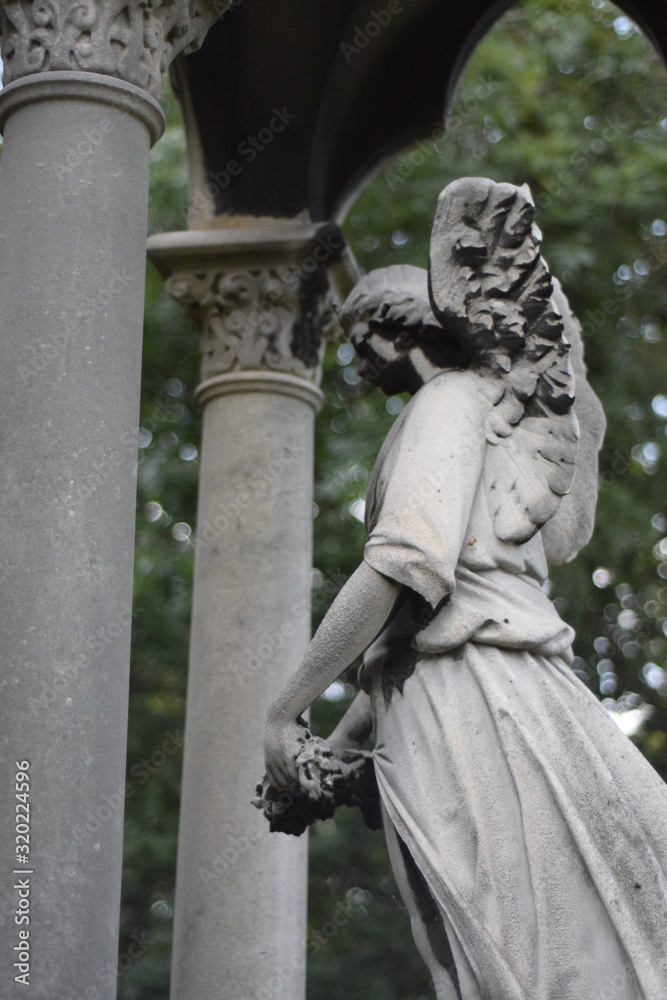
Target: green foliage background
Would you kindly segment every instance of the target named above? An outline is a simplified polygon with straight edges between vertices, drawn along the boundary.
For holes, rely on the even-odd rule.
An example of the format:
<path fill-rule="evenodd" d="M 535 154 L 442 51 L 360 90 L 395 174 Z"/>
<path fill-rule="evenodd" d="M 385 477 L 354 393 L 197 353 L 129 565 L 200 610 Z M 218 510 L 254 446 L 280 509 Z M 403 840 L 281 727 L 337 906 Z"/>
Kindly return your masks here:
<path fill-rule="evenodd" d="M 530 185 L 537 204 L 545 255 L 584 325 L 590 380 L 605 405 L 609 426 L 601 463 L 601 490 L 595 538 L 574 563 L 553 572 L 553 592 L 560 612 L 577 630 L 575 667 L 626 725 L 653 710 L 633 737 L 662 775 L 667 777 L 667 639 L 667 515 L 664 474 L 666 401 L 665 368 L 667 233 L 667 90 L 664 69 L 647 39 L 607 0 L 528 0 L 505 14 L 479 46 L 464 73 L 451 112 L 447 136 L 439 132 L 382 169 L 352 206 L 343 228 L 363 269 L 401 262 L 426 266 L 430 227 L 438 192 L 453 178 L 469 174 Z M 200 417 L 192 398 L 198 375 L 197 335 L 166 296 L 154 270 L 148 266 L 147 286 L 128 777 L 119 997 L 123 1000 L 167 1000 L 181 755 L 173 749 L 183 731 L 193 554 L 189 531 L 195 527 Z M 416 1000 L 434 995 L 415 949 L 387 861 L 382 834 L 365 831 L 358 816 L 346 811 L 314 829 L 311 839 L 308 1000 Z M 331 347 L 323 380 L 327 404 L 317 420 L 314 626 L 361 557 L 365 534 L 357 515 L 378 446 L 402 404 L 359 382 L 349 349 Z M 167 132 L 153 152 L 150 231 L 186 229 L 187 197 L 183 134 L 174 97 L 166 90 Z M 325 735 L 348 703 L 356 680 L 350 676 L 315 705 L 314 724 Z M 139 961 L 127 953 L 133 934 L 148 942 Z M 150 759 L 166 743 L 170 751 Z"/>

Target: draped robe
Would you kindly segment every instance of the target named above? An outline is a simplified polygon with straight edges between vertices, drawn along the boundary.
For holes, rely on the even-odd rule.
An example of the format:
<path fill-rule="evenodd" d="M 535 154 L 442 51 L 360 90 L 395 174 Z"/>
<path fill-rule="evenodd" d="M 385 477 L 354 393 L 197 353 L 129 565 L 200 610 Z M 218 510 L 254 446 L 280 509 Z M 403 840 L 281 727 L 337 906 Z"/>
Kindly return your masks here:
<path fill-rule="evenodd" d="M 548 571 L 539 531 L 521 544 L 498 539 L 493 518 L 508 480 L 502 476 L 502 443 L 490 443 L 485 430 L 491 405 L 475 372 L 441 373 L 423 387 L 399 415 L 379 455 L 366 499 L 369 537 L 363 558 L 378 572 L 404 585 L 402 606 L 366 654 L 360 677 L 372 700 L 375 740 L 374 763 L 387 823 L 395 831 L 422 876 L 446 930 L 455 965 L 451 995 L 468 1000 L 667 1000 L 667 786 L 569 667 L 573 632 L 559 617 L 543 588 Z"/>

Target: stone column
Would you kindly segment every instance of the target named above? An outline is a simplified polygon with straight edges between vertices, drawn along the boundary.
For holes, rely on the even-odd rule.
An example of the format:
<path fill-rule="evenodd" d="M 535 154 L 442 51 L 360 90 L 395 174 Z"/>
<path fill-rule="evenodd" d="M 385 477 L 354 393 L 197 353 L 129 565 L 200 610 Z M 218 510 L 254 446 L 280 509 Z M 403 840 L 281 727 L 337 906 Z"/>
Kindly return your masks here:
<path fill-rule="evenodd" d="M 136 459 L 150 144 L 160 136 L 164 120 L 157 100 L 163 71 L 174 53 L 202 40 L 206 24 L 193 3 L 166 3 L 157 8 L 135 0 L 126 3 L 7 0 L 0 4 L 0 31 L 5 87 L 0 96 L 0 124 L 4 137 L 0 175 L 0 432 L 0 794 L 4 805 L 0 817 L 0 994 L 9 1000 L 29 994 L 34 998 L 114 1000 L 116 992 L 134 526 Z"/>
<path fill-rule="evenodd" d="M 195 558 L 195 578 L 177 878 L 172 979 L 172 1000 L 299 1000 L 305 989 L 307 841 L 269 833 L 266 821 L 249 803 L 263 771 L 263 729 L 267 706 L 296 665 L 309 640 L 314 416 L 322 400 L 318 385 L 325 333 L 333 321 L 332 301 L 337 281 L 342 295 L 353 285 L 354 272 L 336 226 L 318 228 L 291 220 L 237 220 L 234 230 L 181 233 L 151 237 L 148 253 L 167 281 L 168 292 L 187 309 L 201 330 L 202 378 L 198 393 L 204 416 Z"/>

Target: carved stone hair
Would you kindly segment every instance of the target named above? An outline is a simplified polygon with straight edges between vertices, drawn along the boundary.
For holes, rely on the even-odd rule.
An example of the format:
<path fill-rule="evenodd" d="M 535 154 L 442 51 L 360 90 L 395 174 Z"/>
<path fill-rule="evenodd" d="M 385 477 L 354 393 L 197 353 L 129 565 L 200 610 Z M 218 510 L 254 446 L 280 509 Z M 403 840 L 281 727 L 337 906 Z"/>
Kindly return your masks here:
<path fill-rule="evenodd" d="M 338 318 L 344 333 L 349 337 L 356 322 L 368 323 L 370 333 L 375 332 L 391 341 L 400 333 L 407 333 L 411 341 L 400 341 L 406 347 L 413 343 L 421 347 L 432 360 L 443 367 L 466 368 L 470 361 L 464 347 L 437 320 L 431 311 L 428 292 L 428 275 L 425 269 L 409 265 L 395 265 L 376 270 L 361 278 L 344 303 Z"/>
<path fill-rule="evenodd" d="M 373 271 L 361 278 L 346 300 L 339 314 L 339 322 L 347 336 L 355 322 L 366 322 L 378 328 L 393 330 L 406 330 L 416 335 L 423 327 L 430 327 L 442 335 L 442 328 L 431 311 L 428 292 L 428 276 L 426 270 L 410 265 L 395 265 Z"/>

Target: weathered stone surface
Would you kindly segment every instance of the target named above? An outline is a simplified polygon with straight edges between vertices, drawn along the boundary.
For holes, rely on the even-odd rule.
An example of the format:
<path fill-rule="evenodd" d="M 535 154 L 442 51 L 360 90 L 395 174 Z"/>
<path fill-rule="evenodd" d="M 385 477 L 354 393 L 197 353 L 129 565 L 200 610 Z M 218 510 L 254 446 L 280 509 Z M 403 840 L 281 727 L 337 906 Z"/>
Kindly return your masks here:
<path fill-rule="evenodd" d="M 563 498 L 555 515 L 542 526 L 541 534 L 548 563 L 554 565 L 571 561 L 591 538 L 594 526 L 595 504 L 598 488 L 598 456 L 605 433 L 606 422 L 602 405 L 589 384 L 583 353 L 582 328 L 573 313 L 558 281 L 553 279 L 554 291 L 553 300 L 563 318 L 565 336 L 570 346 L 570 359 L 575 381 L 575 397 L 573 409 L 579 425 L 580 437 L 574 476 L 570 490 Z"/>
<path fill-rule="evenodd" d="M 231 373 L 276 373 L 275 386 L 280 375 L 296 377 L 290 384 L 295 388 L 301 380 L 314 388 L 319 385 L 326 339 L 338 329 L 336 309 L 356 280 L 356 267 L 339 228 L 333 224 L 316 225 L 301 219 L 234 219 L 234 228 L 155 235 L 149 241 L 149 255 L 166 280 L 166 288 L 199 330 L 202 355 L 201 374 L 203 385 Z"/>
<path fill-rule="evenodd" d="M 203 274 L 176 275 L 167 281 L 167 290 L 201 326 L 202 380 L 228 371 L 265 370 L 288 372 L 319 383 L 327 332 L 332 329 L 336 321 L 325 272 L 323 288 L 320 281 L 305 282 L 290 266 L 214 270 Z"/>
<path fill-rule="evenodd" d="M 308 643 L 310 614 L 310 578 L 312 559 L 313 405 L 298 396 L 273 391 L 272 371 L 266 380 L 248 388 L 241 378 L 235 390 L 213 395 L 205 402 L 196 529 L 194 583 L 172 960 L 172 997 L 176 1000 L 228 1000 L 271 993 L 275 1000 L 297 1000 L 305 994 L 307 838 L 276 838 L 250 801 L 260 768 L 263 714 Z"/>
<path fill-rule="evenodd" d="M 12 963 L 16 926 L 4 920 L 2 958 L 3 997 L 18 996 L 28 983 L 35 998 L 93 996 L 105 1000 L 115 997 L 122 851 L 138 419 L 150 146 L 160 135 L 165 121 L 156 98 L 168 59 L 203 34 L 204 23 L 194 7 L 176 3 L 159 7 L 56 0 L 52 3 L 5 3 L 0 8 L 5 87 L 0 94 L 0 126 L 4 132 L 0 181 L 0 301 L 2 305 L 2 498 L 6 528 L 0 580 L 0 641 L 3 659 L 0 737 L 3 787 L 11 788 L 13 761 L 28 760 L 32 780 L 30 861 L 33 865 L 29 979 L 17 983 Z M 16 865 L 6 809 L 0 847 L 5 871 Z M 0 903 L 4 914 L 15 912 L 16 889 L 8 887 Z"/>
<path fill-rule="evenodd" d="M 495 529 L 502 540 L 521 543 L 554 515 L 572 484 L 579 438 L 577 422 L 573 412 L 574 384 L 563 320 L 552 299 L 553 286 L 546 263 L 540 255 L 541 234 L 534 222 L 534 207 L 529 190 L 478 178 L 465 178 L 448 185 L 439 198 L 431 239 L 430 290 L 434 313 L 470 353 L 473 367 L 480 372 L 495 399 L 487 421 L 487 438 L 497 446 L 490 459 L 495 468 Z"/>
<path fill-rule="evenodd" d="M 30 987 L 14 982 L 12 949 L 18 942 L 14 914 L 17 899 L 9 875 L 0 893 L 0 994 L 8 1000 L 28 994 L 38 1000 L 94 995 L 100 1000 L 115 999 L 121 873 L 136 490 L 137 442 L 150 137 L 145 122 L 122 107 L 74 98 L 31 102 L 15 107 L 5 124 L 0 177 L 0 304 L 2 331 L 0 379 L 2 537 L 0 567 L 0 774 L 6 802 L 0 820 L 2 869 L 9 874 L 15 867 L 12 793 L 16 760 L 31 761 L 31 838 Z M 135 89 L 113 80 L 113 93 Z M 0 95 L 0 112 L 6 112 L 9 92 Z M 33 90 L 36 77 L 16 89 Z"/>
<path fill-rule="evenodd" d="M 333 302 L 347 294 L 355 277 L 339 229 L 293 219 L 237 220 L 231 229 L 158 235 L 149 241 L 149 254 L 165 279 L 167 288 L 201 331 L 203 379 L 196 393 L 204 409 L 184 767 L 175 912 L 172 987 L 173 1000 L 236 1000 L 241 996 L 296 1000 L 305 992 L 306 878 L 306 841 L 271 837 L 265 821 L 251 805 L 252 788 L 261 767 L 261 736 L 265 711 L 306 647 L 309 636 L 314 416 L 322 398 L 318 385 L 325 335 L 334 322 Z"/>
<path fill-rule="evenodd" d="M 180 53 L 192 52 L 202 44 L 208 28 L 229 6 L 228 0 L 87 0 L 51 0 L 41 3 L 30 0 L 6 0 L 0 6 L 0 48 L 4 68 L 3 81 L 5 85 L 30 74 L 52 71 L 87 71 L 116 77 L 142 88 L 159 100 L 163 76 L 172 60 Z"/>

